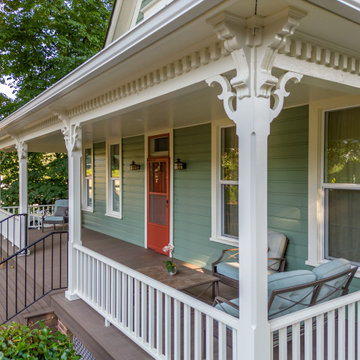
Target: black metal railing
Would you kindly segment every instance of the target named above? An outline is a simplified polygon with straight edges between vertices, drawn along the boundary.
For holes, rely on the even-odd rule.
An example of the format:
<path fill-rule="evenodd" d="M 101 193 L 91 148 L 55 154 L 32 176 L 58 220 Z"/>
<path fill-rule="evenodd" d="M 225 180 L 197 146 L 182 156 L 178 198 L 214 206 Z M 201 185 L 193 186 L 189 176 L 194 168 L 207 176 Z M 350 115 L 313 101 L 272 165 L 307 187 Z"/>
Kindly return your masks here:
<path fill-rule="evenodd" d="M 28 245 L 28 214 L 15 214 L 11 215 L 4 219 L 0 221 L 0 260 L 3 260 L 12 254 L 25 247 Z"/>
<path fill-rule="evenodd" d="M 68 279 L 68 231 L 57 231 L 48 234 L 45 236 L 21 249 L 4 260 L 0 262 L 0 323 L 4 323 L 10 320 L 54 290 L 67 289 Z"/>

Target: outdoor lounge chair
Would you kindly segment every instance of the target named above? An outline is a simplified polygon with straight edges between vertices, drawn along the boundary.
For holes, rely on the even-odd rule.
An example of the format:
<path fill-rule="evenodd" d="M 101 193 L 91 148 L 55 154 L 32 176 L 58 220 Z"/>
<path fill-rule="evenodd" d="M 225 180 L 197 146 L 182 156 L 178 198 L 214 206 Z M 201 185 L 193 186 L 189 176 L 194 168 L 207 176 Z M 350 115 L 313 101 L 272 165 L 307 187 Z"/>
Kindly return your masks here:
<path fill-rule="evenodd" d="M 221 256 L 212 265 L 212 274 L 217 277 L 224 283 L 237 289 L 239 285 L 239 262 L 238 257 L 239 249 L 236 248 L 223 250 Z M 281 233 L 273 231 L 268 231 L 268 273 L 270 274 L 276 272 L 283 272 L 285 268 L 285 254 L 288 243 L 287 237 Z"/>
<path fill-rule="evenodd" d="M 62 199 L 60 200 L 56 200 L 53 214 L 48 216 L 44 215 L 42 218 L 42 233 L 44 230 L 44 224 L 53 224 L 55 230 L 55 226 L 58 224 L 62 225 L 64 229 L 66 223 L 68 223 L 68 200 L 66 199 Z"/>
<path fill-rule="evenodd" d="M 268 276 L 268 309 L 269 319 L 273 319 L 338 297 L 347 294 L 349 286 L 357 270 L 357 267 L 352 267 L 349 261 L 342 259 L 336 259 L 315 268 L 311 271 L 307 270 L 298 270 L 272 274 Z M 228 300 L 218 296 L 213 303 L 215 307 L 235 317 L 239 317 L 239 298 Z"/>

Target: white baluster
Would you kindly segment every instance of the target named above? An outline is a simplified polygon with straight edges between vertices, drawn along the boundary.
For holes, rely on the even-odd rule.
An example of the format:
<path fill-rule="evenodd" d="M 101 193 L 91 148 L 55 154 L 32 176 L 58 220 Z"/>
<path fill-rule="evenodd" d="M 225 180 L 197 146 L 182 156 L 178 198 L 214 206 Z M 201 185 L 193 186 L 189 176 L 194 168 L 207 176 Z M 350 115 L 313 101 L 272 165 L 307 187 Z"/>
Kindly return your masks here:
<path fill-rule="evenodd" d="M 328 346 L 327 359 L 330 360 L 335 360 L 335 311 L 333 310 L 328 312 L 327 325 L 328 329 L 328 333 L 327 348 Z"/>
<path fill-rule="evenodd" d="M 180 360 L 181 336 L 181 305 L 179 301 L 175 299 L 174 300 L 174 360 Z"/>
<path fill-rule="evenodd" d="M 220 322 L 218 324 L 218 354 L 219 352 L 218 356 L 219 360 L 225 360 L 226 358 L 226 327 L 224 323 Z"/>
<path fill-rule="evenodd" d="M 211 318 L 208 314 L 206 317 L 206 360 L 213 360 L 214 356 L 213 351 L 213 338 L 214 340 L 213 331 L 213 318 Z"/>
<path fill-rule="evenodd" d="M 353 304 L 349 304 L 348 309 L 348 360 L 355 360 L 355 313 L 356 315 L 355 308 L 355 303 L 351 303 Z"/>
<path fill-rule="evenodd" d="M 324 360 L 324 347 L 325 343 L 324 334 L 324 314 L 323 314 L 316 316 L 316 360 Z"/>
<path fill-rule="evenodd" d="M 344 305 L 343 307 L 339 308 L 338 311 L 338 360 L 345 360 L 346 344 L 346 323 L 345 325 L 346 317 L 346 309 Z"/>
<path fill-rule="evenodd" d="M 161 291 L 156 291 L 156 309 L 157 307 L 156 314 L 156 321 L 157 319 L 156 328 L 156 341 L 157 353 L 162 356 L 163 350 L 163 295 Z"/>
<path fill-rule="evenodd" d="M 189 305 L 184 304 L 184 354 L 184 359 L 190 359 L 191 357 L 191 309 Z"/>

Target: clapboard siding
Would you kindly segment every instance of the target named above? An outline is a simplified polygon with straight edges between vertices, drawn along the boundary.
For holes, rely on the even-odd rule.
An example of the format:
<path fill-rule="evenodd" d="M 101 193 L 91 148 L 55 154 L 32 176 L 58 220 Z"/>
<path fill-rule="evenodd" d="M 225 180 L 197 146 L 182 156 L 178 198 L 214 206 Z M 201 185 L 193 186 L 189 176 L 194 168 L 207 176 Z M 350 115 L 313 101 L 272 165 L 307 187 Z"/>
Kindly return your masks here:
<path fill-rule="evenodd" d="M 211 233 L 211 125 L 208 124 L 192 127 L 174 130 L 174 159 L 179 158 L 187 163 L 187 169 L 184 171 L 174 171 L 174 230 L 175 256 L 179 259 L 210 268 L 211 263 L 218 257 L 222 249 L 227 247 L 209 240 Z"/>
<path fill-rule="evenodd" d="M 94 180 L 95 184 L 94 203 L 94 213 L 83 211 L 83 226 L 90 229 L 130 242 L 137 245 L 144 246 L 144 141 L 144 136 L 139 136 L 132 138 L 126 138 L 122 140 L 122 172 L 123 176 L 122 183 L 122 219 L 106 216 L 106 147 L 105 143 L 100 143 L 94 144 Z M 133 160 L 142 165 L 140 171 L 130 171 L 129 165 Z"/>
<path fill-rule="evenodd" d="M 307 257 L 308 243 L 307 245 L 308 217 L 308 107 L 304 106 L 285 110 L 272 122 L 269 140 L 268 173 L 268 224 L 269 228 L 285 233 L 289 239 L 289 245 L 286 256 L 287 260 L 287 270 L 305 268 L 305 261 Z"/>

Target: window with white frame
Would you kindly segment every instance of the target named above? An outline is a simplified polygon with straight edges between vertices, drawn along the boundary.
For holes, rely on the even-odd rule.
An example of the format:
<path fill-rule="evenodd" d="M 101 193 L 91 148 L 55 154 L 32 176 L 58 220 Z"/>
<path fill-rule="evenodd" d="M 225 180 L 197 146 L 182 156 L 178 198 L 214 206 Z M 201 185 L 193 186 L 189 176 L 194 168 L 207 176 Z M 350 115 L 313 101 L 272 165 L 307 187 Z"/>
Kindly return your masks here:
<path fill-rule="evenodd" d="M 212 240 L 227 243 L 236 243 L 238 236 L 238 138 L 236 134 L 235 126 L 217 126 L 215 130 L 216 136 L 215 153 L 213 151 L 213 156 L 216 160 L 213 164 L 213 171 L 212 192 L 214 197 L 212 201 L 213 220 L 212 223 Z"/>
<path fill-rule="evenodd" d="M 83 204 L 83 208 L 86 210 L 93 210 L 93 160 L 92 147 L 89 147 L 84 149 L 84 189 Z"/>
<path fill-rule="evenodd" d="M 324 257 L 327 259 L 338 258 L 345 258 L 355 263 L 360 264 L 360 223 L 358 216 L 360 213 L 360 107 L 345 109 L 333 111 L 329 111 L 325 113 L 322 189 L 324 202 L 323 206 L 324 212 Z"/>
<path fill-rule="evenodd" d="M 107 215 L 111 215 L 119 217 L 121 216 L 121 147 L 120 143 L 108 145 L 108 188 L 107 211 Z"/>

